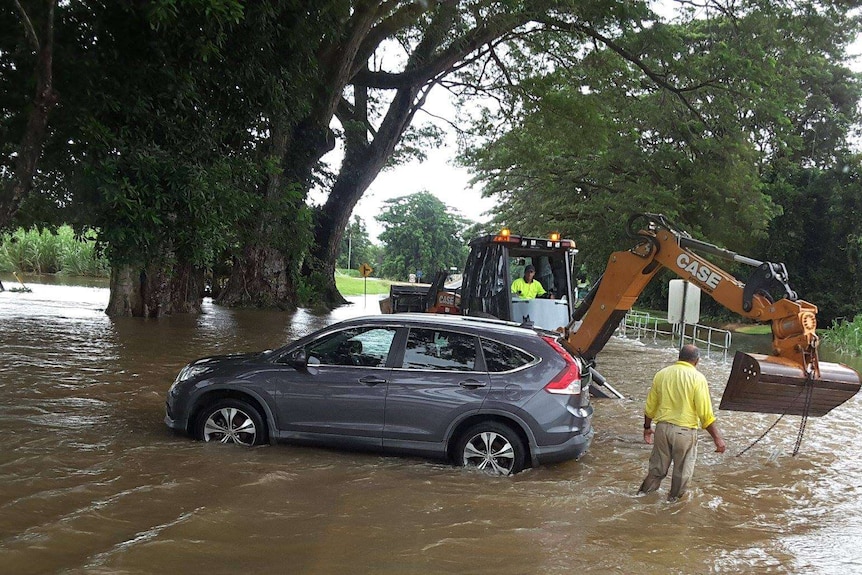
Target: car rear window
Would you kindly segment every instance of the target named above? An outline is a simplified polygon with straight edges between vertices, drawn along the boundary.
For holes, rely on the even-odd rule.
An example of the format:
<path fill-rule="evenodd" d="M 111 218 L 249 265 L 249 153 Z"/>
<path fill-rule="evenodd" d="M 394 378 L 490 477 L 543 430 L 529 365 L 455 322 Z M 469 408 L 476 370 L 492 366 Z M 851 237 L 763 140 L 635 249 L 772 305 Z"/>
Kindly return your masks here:
<path fill-rule="evenodd" d="M 482 338 L 481 343 L 485 358 L 486 367 L 489 372 L 497 373 L 511 371 L 531 363 L 536 360 L 533 356 L 521 350 L 502 343 Z"/>
<path fill-rule="evenodd" d="M 454 332 L 422 328 L 411 328 L 408 338 L 403 363 L 403 368 L 466 371 L 475 371 L 477 337 Z"/>

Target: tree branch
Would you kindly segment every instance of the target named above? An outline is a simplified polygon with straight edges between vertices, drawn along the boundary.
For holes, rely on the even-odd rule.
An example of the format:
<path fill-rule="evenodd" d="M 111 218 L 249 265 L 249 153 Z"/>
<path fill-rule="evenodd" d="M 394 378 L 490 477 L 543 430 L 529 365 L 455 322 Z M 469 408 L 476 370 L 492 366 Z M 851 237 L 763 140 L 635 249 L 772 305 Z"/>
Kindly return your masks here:
<path fill-rule="evenodd" d="M 526 23 L 533 19 L 524 12 L 513 15 L 506 15 L 489 20 L 483 25 L 472 29 L 451 43 L 451 45 L 425 64 L 397 73 L 379 71 L 359 72 L 354 78 L 352 82 L 370 87 L 382 89 L 395 89 L 424 84 L 433 78 L 447 72 L 470 53 L 498 38 L 506 32 Z"/>
<path fill-rule="evenodd" d="M 19 0 L 14 0 L 16 6 L 21 16 L 23 25 L 25 29 L 25 33 L 31 44 L 34 50 L 38 53 L 41 49 L 39 40 L 31 21 L 26 11 L 21 4 Z"/>
<path fill-rule="evenodd" d="M 699 111 L 683 96 L 684 89 L 679 88 L 669 83 L 664 77 L 653 70 L 640 58 L 612 40 L 591 27 L 581 24 L 567 22 L 553 18 L 541 17 L 541 22 L 564 31 L 584 34 L 605 45 L 614 52 L 637 67 L 656 84 L 676 96 L 688 110 L 706 126 L 710 125 Z"/>
<path fill-rule="evenodd" d="M 426 8 L 419 2 L 409 4 L 400 8 L 372 28 L 365 37 L 357 53 L 356 63 L 367 62 L 371 55 L 385 39 L 393 37 L 397 31 L 414 24 L 422 13 L 432 9 L 437 5 L 438 1 L 429 1 Z M 398 3 L 393 0 L 383 4 L 379 13 L 384 14 L 389 12 Z M 361 68 L 361 63 L 352 72 L 351 77 L 359 72 Z"/>

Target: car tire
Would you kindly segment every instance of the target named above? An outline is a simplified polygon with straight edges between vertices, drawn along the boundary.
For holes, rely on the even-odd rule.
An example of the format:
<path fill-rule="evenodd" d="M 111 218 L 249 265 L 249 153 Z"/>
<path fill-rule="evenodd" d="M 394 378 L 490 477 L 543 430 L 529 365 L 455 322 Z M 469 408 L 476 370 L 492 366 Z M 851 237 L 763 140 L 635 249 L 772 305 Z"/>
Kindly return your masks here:
<path fill-rule="evenodd" d="M 509 475 L 517 473 L 525 467 L 526 450 L 523 440 L 515 430 L 506 424 L 494 421 L 488 421 L 471 426 L 461 435 L 456 447 L 455 455 L 457 464 L 467 468 L 475 468 L 493 475 Z"/>
<path fill-rule="evenodd" d="M 206 442 L 214 441 L 222 443 L 233 443 L 245 446 L 252 446 L 262 444 L 265 440 L 266 432 L 262 417 L 257 409 L 246 401 L 234 399 L 222 399 L 204 408 L 198 417 L 194 435 L 199 439 Z"/>

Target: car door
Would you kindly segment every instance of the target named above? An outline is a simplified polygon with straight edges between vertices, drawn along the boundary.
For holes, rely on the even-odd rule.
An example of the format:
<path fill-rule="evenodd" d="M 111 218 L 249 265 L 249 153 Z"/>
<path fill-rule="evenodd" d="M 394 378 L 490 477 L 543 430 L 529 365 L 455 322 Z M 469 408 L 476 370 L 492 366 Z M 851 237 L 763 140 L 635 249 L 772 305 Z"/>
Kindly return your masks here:
<path fill-rule="evenodd" d="M 478 410 L 488 392 L 490 381 L 478 351 L 478 340 L 477 336 L 436 328 L 411 327 L 407 335 L 405 347 L 398 367 L 394 367 L 389 376 L 386 399 L 386 418 L 383 436 L 384 447 L 434 452 L 444 450 L 443 440 L 451 422 L 470 412 Z"/>
<path fill-rule="evenodd" d="M 381 447 L 386 391 L 389 370 L 386 366 L 396 327 L 362 326 L 330 332 L 307 344 L 303 348 L 310 368 L 306 371 L 297 371 L 295 376 L 285 378 L 277 384 L 276 398 L 279 435 L 286 438 L 313 440 L 330 444 Z"/>

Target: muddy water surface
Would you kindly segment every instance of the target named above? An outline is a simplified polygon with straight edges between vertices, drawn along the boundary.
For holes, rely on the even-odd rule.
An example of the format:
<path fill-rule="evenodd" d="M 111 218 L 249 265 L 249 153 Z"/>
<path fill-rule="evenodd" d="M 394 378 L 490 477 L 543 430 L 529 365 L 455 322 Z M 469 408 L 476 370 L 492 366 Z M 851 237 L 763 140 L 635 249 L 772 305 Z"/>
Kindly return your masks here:
<path fill-rule="evenodd" d="M 162 422 L 165 393 L 177 372 L 188 360 L 205 355 L 272 348 L 343 317 L 376 311 L 371 297 L 327 315 L 231 311 L 206 304 L 204 315 L 148 320 L 107 318 L 103 312 L 109 294 L 102 288 L 29 284 L 34 292 L 0 294 L 0 573 L 328 573 L 421 574 L 796 573 L 839 574 L 862 573 L 862 398 L 856 397 L 827 416 L 809 421 L 799 455 L 792 457 L 800 419 L 787 417 L 743 457 L 734 457 L 775 421 L 775 416 L 717 412 L 729 445 L 727 455 L 713 454 L 708 435 L 703 433 L 693 492 L 680 504 L 665 503 L 666 491 L 639 498 L 634 493 L 645 471 L 650 448 L 641 443 L 642 402 L 653 373 L 676 357 L 673 348 L 614 338 L 599 357 L 601 372 L 631 399 L 596 401 L 596 437 L 590 452 L 581 460 L 526 471 L 512 478 L 490 478 L 435 462 L 280 445 L 251 449 L 205 444 L 171 433 Z M 700 366 L 711 382 L 714 404 L 718 403 L 730 366 L 719 359 L 705 359 Z"/>

